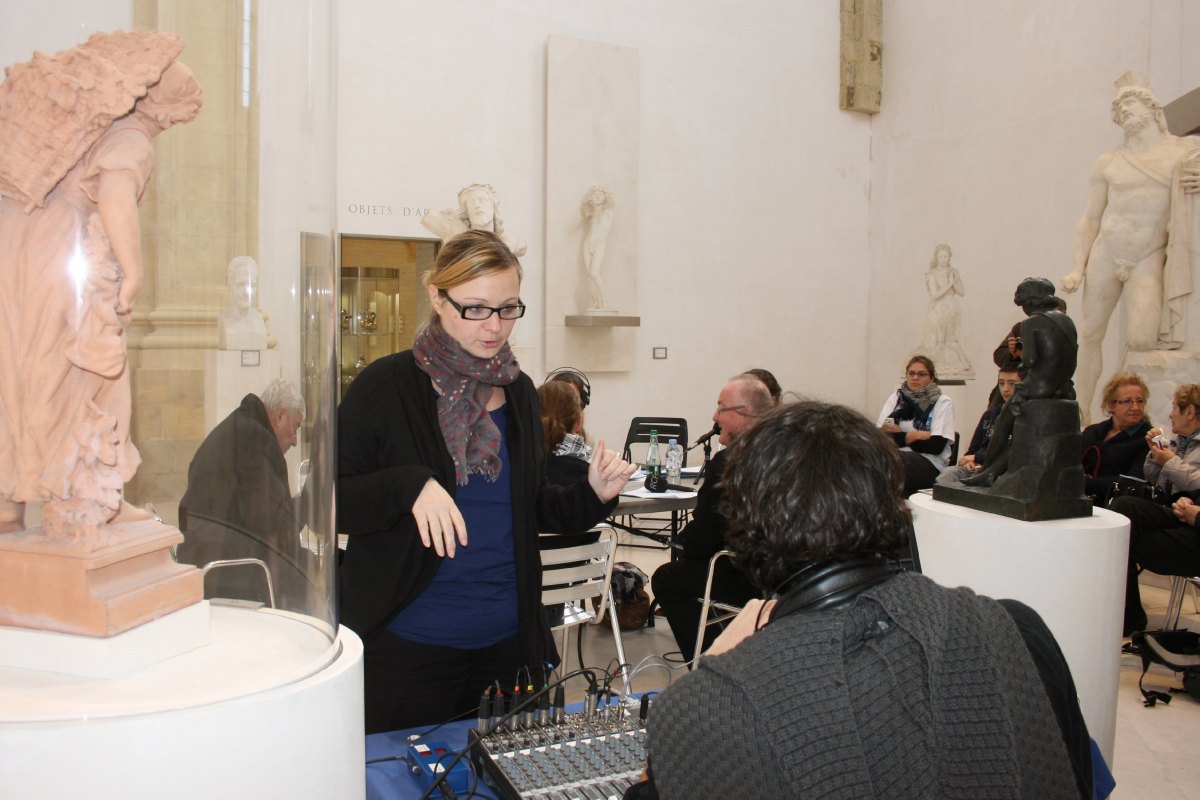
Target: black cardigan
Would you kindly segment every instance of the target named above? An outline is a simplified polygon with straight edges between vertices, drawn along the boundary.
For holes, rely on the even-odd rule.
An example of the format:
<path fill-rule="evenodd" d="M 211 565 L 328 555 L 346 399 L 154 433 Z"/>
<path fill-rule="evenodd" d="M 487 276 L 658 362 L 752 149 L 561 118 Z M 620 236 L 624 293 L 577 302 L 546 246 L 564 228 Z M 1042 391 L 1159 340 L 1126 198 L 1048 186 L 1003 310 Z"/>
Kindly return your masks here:
<path fill-rule="evenodd" d="M 442 560 L 434 550 L 423 546 L 410 509 L 428 479 L 433 477 L 454 497 L 456 488 L 454 467 L 437 422 L 436 393 L 428 376 L 417 367 L 410 350 L 373 361 L 350 385 L 338 410 L 337 530 L 350 536 L 340 574 L 340 621 L 368 641 L 431 583 Z M 512 503 L 520 636 L 527 663 L 533 669 L 555 654 L 541 603 L 541 566 L 537 544 L 538 532 L 557 532 L 586 529 L 603 518 L 616 506 L 616 499 L 603 504 L 586 482 L 565 488 L 545 484 L 542 428 L 536 392 L 530 378 L 523 373 L 505 389 L 509 420 L 507 433 L 511 467 Z"/>

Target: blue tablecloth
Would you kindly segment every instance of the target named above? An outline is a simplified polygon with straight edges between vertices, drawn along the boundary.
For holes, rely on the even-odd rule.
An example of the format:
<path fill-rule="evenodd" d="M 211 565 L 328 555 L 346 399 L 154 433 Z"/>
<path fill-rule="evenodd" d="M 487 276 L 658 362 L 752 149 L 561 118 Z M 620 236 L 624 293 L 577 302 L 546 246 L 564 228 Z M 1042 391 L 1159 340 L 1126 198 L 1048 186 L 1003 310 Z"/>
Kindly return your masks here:
<path fill-rule="evenodd" d="M 366 757 L 369 763 L 372 759 L 396 756 L 400 759 L 367 764 L 366 775 L 366 800 L 414 800 L 420 797 L 425 788 L 410 771 L 405 756 L 408 750 L 408 735 L 425 733 L 429 727 L 369 735 L 366 739 Z M 425 737 L 425 741 L 440 741 L 456 752 L 466 747 L 467 731 L 476 725 L 472 720 L 445 724 Z M 494 800 L 497 796 L 479 779 L 474 797 Z M 463 761 L 469 763 L 469 756 L 464 756 Z M 432 797 L 441 798 L 440 794 L 435 792 Z"/>

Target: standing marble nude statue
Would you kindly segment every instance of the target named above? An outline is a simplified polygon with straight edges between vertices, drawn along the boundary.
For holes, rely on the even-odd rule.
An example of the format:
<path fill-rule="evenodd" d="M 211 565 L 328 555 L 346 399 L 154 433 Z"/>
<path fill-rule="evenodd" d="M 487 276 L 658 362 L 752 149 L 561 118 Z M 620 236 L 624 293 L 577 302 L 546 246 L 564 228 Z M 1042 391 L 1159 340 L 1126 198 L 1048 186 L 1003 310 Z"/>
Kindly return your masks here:
<path fill-rule="evenodd" d="M 229 290 L 229 304 L 220 314 L 218 320 L 218 347 L 223 350 L 262 350 L 267 348 L 268 336 L 266 325 L 262 314 L 254 305 L 254 299 L 258 292 L 258 265 L 250 256 L 237 256 L 231 260 L 227 268 L 227 283 Z"/>
<path fill-rule="evenodd" d="M 0 96 L 0 282 L 0 533 L 24 530 L 25 503 L 42 501 L 46 533 L 58 540 L 103 537 L 106 525 L 147 516 L 123 502 L 122 490 L 141 460 L 130 438 L 131 399 L 125 334 L 143 275 L 138 208 L 154 165 L 153 138 L 173 125 L 192 121 L 201 107 L 201 90 L 188 69 L 176 60 L 184 44 L 174 33 L 119 32 L 94 34 L 85 44 L 50 57 L 37 53 L 32 60 L 9 68 Z"/>
<path fill-rule="evenodd" d="M 1064 291 L 1073 293 L 1086 278 L 1083 300 L 1084 313 L 1077 378 L 1085 426 L 1089 421 L 1091 403 L 1102 368 L 1101 347 L 1110 317 L 1124 292 L 1128 306 L 1128 350 L 1176 349 L 1182 345 L 1185 301 L 1192 288 L 1188 230 L 1197 221 L 1194 194 L 1200 186 L 1200 138 L 1169 135 L 1162 109 L 1143 76 L 1130 70 L 1115 81 L 1118 92 L 1112 104 L 1112 118 L 1125 132 L 1124 145 L 1099 157 L 1090 171 L 1087 209 L 1078 225 L 1074 249 L 1074 270 L 1061 280 Z"/>
<path fill-rule="evenodd" d="M 952 251 L 948 244 L 938 244 L 934 250 L 929 269 L 925 274 L 925 284 L 930 297 L 926 323 L 921 346 L 913 353 L 927 355 L 937 364 L 939 376 L 943 378 L 961 379 L 974 377 L 974 370 L 960 342 L 961 318 L 958 298 L 966 293 L 960 273 L 951 264 Z"/>
<path fill-rule="evenodd" d="M 601 311 L 608 310 L 603 296 L 603 269 L 607 240 L 612 227 L 613 215 L 613 195 L 600 186 L 593 186 L 588 191 L 582 204 L 580 212 L 586 223 L 582 254 L 584 265 L 588 278 L 591 301 L 588 311 Z"/>
<path fill-rule="evenodd" d="M 527 249 L 526 241 L 505 233 L 503 220 L 499 212 L 499 199 L 493 187 L 488 184 L 470 184 L 459 191 L 458 196 L 459 205 L 457 209 L 448 209 L 426 213 L 420 221 L 423 226 L 438 236 L 444 242 L 456 235 L 467 230 L 485 230 L 496 234 L 518 258 L 524 255 Z"/>

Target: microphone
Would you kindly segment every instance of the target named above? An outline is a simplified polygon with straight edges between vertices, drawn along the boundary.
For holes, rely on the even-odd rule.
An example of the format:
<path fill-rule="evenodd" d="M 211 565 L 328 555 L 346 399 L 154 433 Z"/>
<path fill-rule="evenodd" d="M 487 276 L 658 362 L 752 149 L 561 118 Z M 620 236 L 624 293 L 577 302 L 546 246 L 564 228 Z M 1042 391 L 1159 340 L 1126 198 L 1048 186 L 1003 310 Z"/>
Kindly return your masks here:
<path fill-rule="evenodd" d="M 694 489 L 679 485 L 669 483 L 664 476 L 652 473 L 645 478 L 644 488 L 653 493 L 661 493 L 668 490 L 692 493 Z"/>
<path fill-rule="evenodd" d="M 693 449 L 708 442 L 711 438 L 720 434 L 721 430 L 719 423 L 714 423 L 713 428 L 708 432 L 700 436 L 688 449 Z"/>

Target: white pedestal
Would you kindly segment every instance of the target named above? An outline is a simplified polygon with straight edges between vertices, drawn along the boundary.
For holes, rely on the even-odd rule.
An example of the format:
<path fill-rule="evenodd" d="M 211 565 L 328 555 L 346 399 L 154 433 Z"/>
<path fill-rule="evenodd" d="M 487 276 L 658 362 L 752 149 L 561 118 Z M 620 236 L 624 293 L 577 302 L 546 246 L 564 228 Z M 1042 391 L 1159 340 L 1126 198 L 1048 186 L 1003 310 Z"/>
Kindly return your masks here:
<path fill-rule="evenodd" d="M 943 586 L 966 586 L 982 595 L 1020 600 L 1038 612 L 1056 638 L 1071 670 L 1089 732 L 1108 762 L 1112 764 L 1129 525 L 1125 517 L 1100 509 L 1092 517 L 1038 522 L 1026 522 L 936 501 L 925 494 L 910 497 L 922 572 Z"/>
<path fill-rule="evenodd" d="M 333 643 L 319 621 L 283 612 L 212 606 L 210 645 L 123 676 L 103 679 L 0 667 L 0 795 L 31 800 L 71 797 L 118 798 L 125 800 L 185 800 L 285 798 L 293 800 L 364 797 L 365 791 L 361 641 L 344 626 Z"/>
<path fill-rule="evenodd" d="M 111 637 L 87 636 L 6 626 L 0 626 L 0 666 L 31 670 L 42 670 L 89 677 L 110 678 L 127 674 L 208 644 L 210 625 L 209 601 L 204 600 Z"/>
<path fill-rule="evenodd" d="M 236 408 L 247 393 L 260 394 L 272 380 L 281 377 L 278 350 L 265 349 L 257 351 L 244 351 L 254 356 L 246 358 L 247 362 L 257 361 L 257 364 L 243 364 L 243 351 L 229 350 L 205 350 L 205 435 Z"/>

